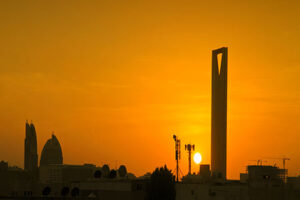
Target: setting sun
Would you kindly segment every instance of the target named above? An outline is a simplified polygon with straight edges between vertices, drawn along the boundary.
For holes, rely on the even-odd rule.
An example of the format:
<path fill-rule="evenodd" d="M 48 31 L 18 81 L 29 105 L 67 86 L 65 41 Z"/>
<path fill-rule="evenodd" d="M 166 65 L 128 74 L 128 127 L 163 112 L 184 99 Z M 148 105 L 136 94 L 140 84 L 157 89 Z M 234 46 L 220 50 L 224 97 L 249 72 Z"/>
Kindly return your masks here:
<path fill-rule="evenodd" d="M 202 159 L 202 158 L 201 154 L 197 152 L 197 153 L 194 154 L 194 162 L 197 164 L 201 163 Z"/>

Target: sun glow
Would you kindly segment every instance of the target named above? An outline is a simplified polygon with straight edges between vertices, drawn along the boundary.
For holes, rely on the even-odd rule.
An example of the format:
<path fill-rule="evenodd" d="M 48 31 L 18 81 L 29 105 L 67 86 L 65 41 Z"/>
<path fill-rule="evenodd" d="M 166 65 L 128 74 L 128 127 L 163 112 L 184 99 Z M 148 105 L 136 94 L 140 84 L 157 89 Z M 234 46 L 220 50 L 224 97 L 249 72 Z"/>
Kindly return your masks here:
<path fill-rule="evenodd" d="M 194 157 L 194 161 L 196 164 L 200 164 L 202 160 L 202 157 L 200 153 L 198 151 L 196 154 L 195 152 L 193 159 Z"/>

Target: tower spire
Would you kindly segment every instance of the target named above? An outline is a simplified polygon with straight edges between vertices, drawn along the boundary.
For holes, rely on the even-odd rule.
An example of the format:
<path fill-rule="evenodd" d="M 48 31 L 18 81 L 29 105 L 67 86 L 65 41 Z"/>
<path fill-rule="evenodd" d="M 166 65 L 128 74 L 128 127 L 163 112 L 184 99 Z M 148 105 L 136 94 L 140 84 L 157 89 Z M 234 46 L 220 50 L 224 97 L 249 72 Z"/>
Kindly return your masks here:
<path fill-rule="evenodd" d="M 223 47 L 212 51 L 212 93 L 211 116 L 211 164 L 213 176 L 216 176 L 217 178 L 226 179 L 226 169 L 227 133 L 227 61 L 228 51 L 227 47 Z M 218 55 L 221 54 L 221 62 L 218 66 Z"/>
<path fill-rule="evenodd" d="M 25 131 L 26 132 L 24 148 L 24 169 L 30 171 L 34 171 L 38 166 L 37 144 L 37 140 L 35 128 L 33 124 L 31 123 L 29 126 L 28 121 L 29 120 L 26 120 Z"/>

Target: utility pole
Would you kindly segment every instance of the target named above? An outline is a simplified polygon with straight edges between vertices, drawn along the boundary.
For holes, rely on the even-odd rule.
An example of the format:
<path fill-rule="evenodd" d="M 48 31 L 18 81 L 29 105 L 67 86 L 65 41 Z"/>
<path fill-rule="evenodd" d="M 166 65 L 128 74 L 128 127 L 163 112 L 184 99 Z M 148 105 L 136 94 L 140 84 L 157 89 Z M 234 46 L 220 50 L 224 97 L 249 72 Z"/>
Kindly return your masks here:
<path fill-rule="evenodd" d="M 179 138 L 175 135 L 173 135 L 173 138 L 175 142 L 175 151 L 176 167 L 176 180 L 178 183 L 179 179 L 179 161 L 181 158 L 180 142 Z"/>
<path fill-rule="evenodd" d="M 186 144 L 185 146 L 185 150 L 188 151 L 188 166 L 189 170 L 188 174 L 191 174 L 191 152 L 195 150 L 195 145 L 190 144 Z"/>

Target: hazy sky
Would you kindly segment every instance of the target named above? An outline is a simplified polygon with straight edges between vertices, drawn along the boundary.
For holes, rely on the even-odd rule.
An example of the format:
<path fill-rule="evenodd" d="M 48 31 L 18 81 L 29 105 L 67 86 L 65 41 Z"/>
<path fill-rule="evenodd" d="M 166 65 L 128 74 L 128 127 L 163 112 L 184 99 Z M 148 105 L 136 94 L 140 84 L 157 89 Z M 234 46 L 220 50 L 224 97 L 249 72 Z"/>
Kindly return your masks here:
<path fill-rule="evenodd" d="M 39 157 L 43 146 L 53 131 L 61 143 L 65 163 L 72 164 L 93 163 L 99 165 L 110 164 L 112 168 L 124 163 L 128 170 L 140 176 L 166 163 L 171 169 L 175 169 L 173 134 L 177 134 L 182 140 L 182 145 L 191 142 L 196 145 L 196 150 L 202 154 L 204 163 L 210 163 L 211 62 L 211 51 L 222 46 L 228 46 L 228 178 L 238 178 L 240 172 L 244 172 L 246 165 L 257 163 L 253 160 L 286 156 L 292 158 L 287 163 L 290 175 L 300 175 L 300 55 L 300 4 L 296 1 L 205 1 L 127 1 L 16 1 L 9 0 L 0 2 L 0 158 L 14 165 L 23 166 L 25 129 L 25 119 L 32 120 L 36 126 Z M 187 174 L 187 154 L 182 147 L 181 170 Z M 282 160 L 269 160 L 263 164 L 276 164 L 282 166 Z M 194 163 L 193 171 L 199 169 Z"/>

